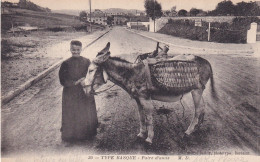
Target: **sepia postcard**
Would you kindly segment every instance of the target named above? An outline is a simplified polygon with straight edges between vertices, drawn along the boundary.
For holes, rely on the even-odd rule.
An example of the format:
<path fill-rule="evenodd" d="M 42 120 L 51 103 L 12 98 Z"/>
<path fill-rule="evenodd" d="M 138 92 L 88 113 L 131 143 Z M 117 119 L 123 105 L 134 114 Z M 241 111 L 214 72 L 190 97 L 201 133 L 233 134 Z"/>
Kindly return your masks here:
<path fill-rule="evenodd" d="M 240 0 L 130 0 L 9 0 L 1 0 L 1 161 L 6 162 L 31 162 L 138 161 L 144 162 L 151 161 L 236 162 L 259 161 L 260 150 L 259 139 L 260 99 L 260 1 Z"/>

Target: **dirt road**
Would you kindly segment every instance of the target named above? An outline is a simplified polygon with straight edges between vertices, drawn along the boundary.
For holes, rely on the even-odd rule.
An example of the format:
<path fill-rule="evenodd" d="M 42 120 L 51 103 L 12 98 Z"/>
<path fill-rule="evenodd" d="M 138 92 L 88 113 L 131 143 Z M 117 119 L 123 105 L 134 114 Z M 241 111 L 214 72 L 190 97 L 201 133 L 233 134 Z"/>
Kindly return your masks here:
<path fill-rule="evenodd" d="M 245 57 L 238 55 L 214 55 L 209 54 L 200 56 L 209 60 L 213 68 L 216 87 L 220 100 L 216 101 L 211 98 L 209 85 L 204 92 L 204 98 L 206 109 L 205 121 L 199 130 L 192 135 L 185 143 L 181 140 L 181 136 L 188 126 L 192 118 L 194 112 L 192 99 L 190 94 L 185 95 L 183 101 L 185 109 L 183 118 L 183 109 L 180 102 L 172 103 L 154 102 L 155 109 L 164 106 L 172 111 L 168 117 L 163 114 L 154 113 L 155 136 L 153 146 L 146 146 L 136 138 L 139 128 L 139 122 L 137 106 L 134 100 L 124 91 L 120 88 L 116 86 L 105 92 L 96 96 L 96 100 L 99 120 L 100 124 L 96 138 L 93 142 L 87 142 L 70 145 L 63 144 L 60 137 L 61 117 L 61 99 L 62 89 L 58 79 L 58 69 L 51 73 L 45 78 L 7 104 L 2 107 L 2 156 L 7 157 L 15 157 L 27 154 L 40 155 L 61 154 L 110 154 L 114 153 L 121 154 L 165 154 L 169 155 L 186 154 L 205 154 L 210 151 L 228 152 L 232 154 L 242 152 L 245 154 L 255 154 L 259 155 L 260 151 L 259 144 L 260 113 L 259 106 L 259 89 L 260 81 L 259 68 L 260 70 L 259 58 L 249 57 Z M 117 27 L 83 52 L 83 56 L 93 58 L 99 50 L 103 48 L 108 41 L 111 42 L 111 55 L 121 55 L 131 61 L 133 61 L 137 53 L 152 52 L 157 43 L 142 37 L 134 34 L 121 28 Z M 169 52 L 174 54 L 174 49 L 171 48 Z"/>

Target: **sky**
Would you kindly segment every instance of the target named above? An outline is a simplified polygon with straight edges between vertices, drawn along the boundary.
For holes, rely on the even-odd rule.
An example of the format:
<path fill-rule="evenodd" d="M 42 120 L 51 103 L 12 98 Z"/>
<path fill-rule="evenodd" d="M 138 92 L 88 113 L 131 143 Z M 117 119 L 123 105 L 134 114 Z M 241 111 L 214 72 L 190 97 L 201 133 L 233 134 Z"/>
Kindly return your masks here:
<path fill-rule="evenodd" d="M 176 6 L 177 10 L 184 9 L 189 10 L 194 7 L 195 8 L 202 9 L 206 11 L 215 9 L 216 5 L 223 0 L 157 0 L 162 6 L 163 11 L 164 10 L 168 10 L 172 8 L 170 7 Z M 64 9 L 77 10 L 82 10 L 89 9 L 89 0 L 29 0 L 32 2 L 43 7 L 47 7 L 53 10 L 60 10 Z M 144 0 L 91 0 L 92 4 L 92 9 L 99 9 L 116 8 L 133 9 L 144 10 Z M 254 0 L 233 0 L 231 1 L 235 4 L 242 1 L 248 2 Z M 16 3 L 20 0 L 0 0 L 3 1 L 16 2 Z"/>

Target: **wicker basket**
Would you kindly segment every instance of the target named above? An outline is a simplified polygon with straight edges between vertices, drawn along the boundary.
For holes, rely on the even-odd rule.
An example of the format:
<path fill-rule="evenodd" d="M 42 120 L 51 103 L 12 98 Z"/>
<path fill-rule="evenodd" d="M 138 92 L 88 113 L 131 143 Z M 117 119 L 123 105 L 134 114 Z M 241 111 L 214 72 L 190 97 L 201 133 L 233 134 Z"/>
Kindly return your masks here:
<path fill-rule="evenodd" d="M 152 85 L 162 90 L 164 90 L 176 93 L 180 93 L 192 90 L 193 89 L 198 87 L 199 81 L 199 76 L 197 64 L 193 61 L 186 61 L 174 60 L 170 61 L 164 61 L 158 62 L 149 66 L 151 74 Z"/>

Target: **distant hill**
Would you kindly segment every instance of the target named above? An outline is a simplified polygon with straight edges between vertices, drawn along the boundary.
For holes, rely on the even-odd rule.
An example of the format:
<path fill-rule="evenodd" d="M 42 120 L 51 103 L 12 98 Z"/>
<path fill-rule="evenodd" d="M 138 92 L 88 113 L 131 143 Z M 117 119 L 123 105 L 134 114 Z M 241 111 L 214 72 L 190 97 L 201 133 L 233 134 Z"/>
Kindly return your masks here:
<path fill-rule="evenodd" d="M 128 9 L 114 8 L 111 8 L 102 10 L 103 12 L 112 13 L 119 13 L 132 14 L 136 14 L 136 11 L 138 13 L 143 12 L 144 12 L 144 11 L 132 9 Z"/>
<path fill-rule="evenodd" d="M 132 14 L 136 14 L 136 12 L 138 13 L 143 12 L 144 12 L 144 11 L 132 9 L 128 9 L 114 8 L 110 8 L 108 9 L 104 9 L 101 11 L 108 13 L 119 13 Z M 52 12 L 57 13 L 67 14 L 70 15 L 79 16 L 79 13 L 83 10 L 52 10 Z M 90 11 L 88 10 L 84 10 L 88 12 Z"/>
<path fill-rule="evenodd" d="M 83 10 L 52 10 L 53 13 L 57 13 L 66 14 L 68 15 L 79 16 L 79 13 Z"/>
<path fill-rule="evenodd" d="M 25 9 L 36 11 L 48 12 L 52 12 L 51 11 L 49 8 L 45 8 L 38 5 L 28 0 L 20 0 L 18 4 L 20 8 Z"/>

